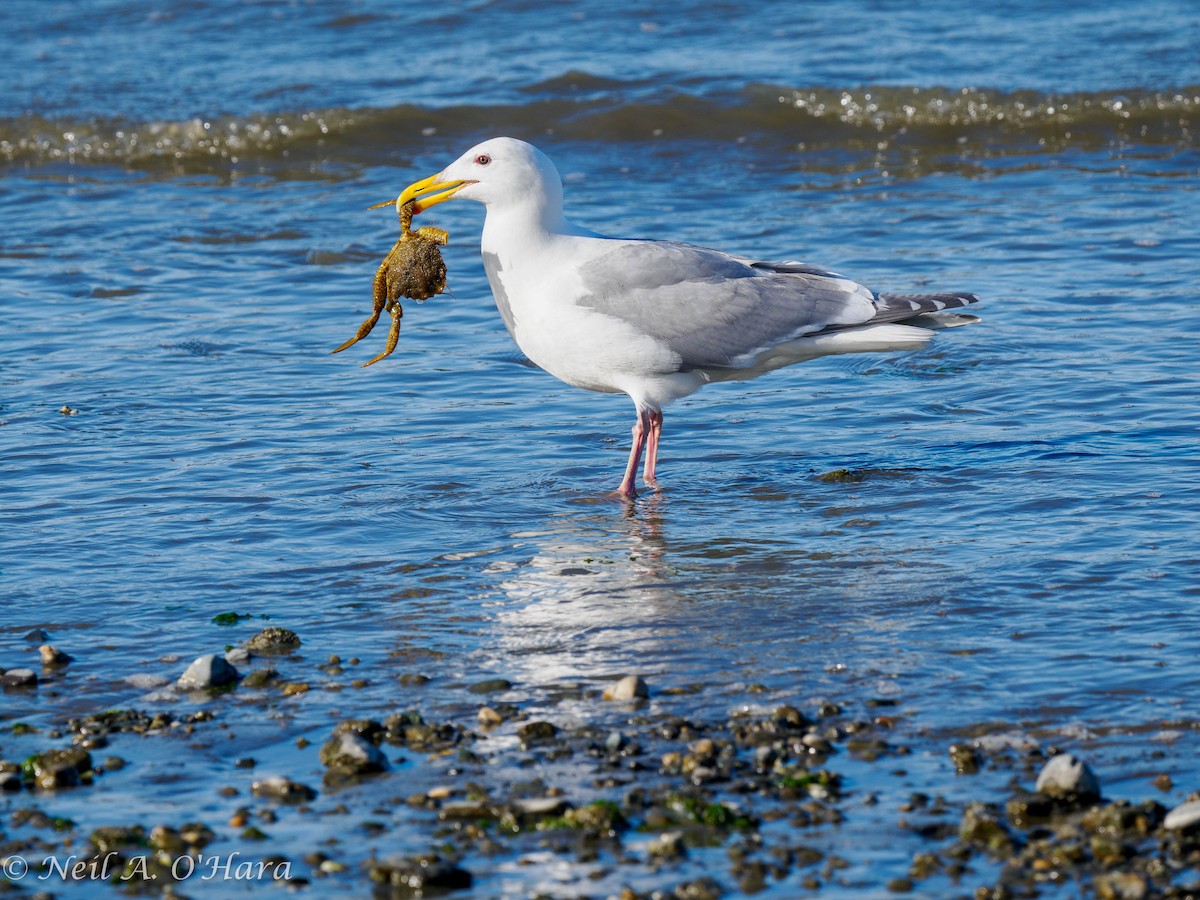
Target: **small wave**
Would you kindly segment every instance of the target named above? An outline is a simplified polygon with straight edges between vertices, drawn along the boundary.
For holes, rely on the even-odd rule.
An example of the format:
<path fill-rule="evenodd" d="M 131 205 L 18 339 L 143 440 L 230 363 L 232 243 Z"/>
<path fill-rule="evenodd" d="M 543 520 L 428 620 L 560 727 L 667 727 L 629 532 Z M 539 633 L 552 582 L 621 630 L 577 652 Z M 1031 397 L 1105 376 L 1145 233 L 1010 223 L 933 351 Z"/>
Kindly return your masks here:
<path fill-rule="evenodd" d="M 982 142 L 1017 138 L 1062 146 L 1122 140 L 1153 144 L 1172 144 L 1191 141 L 1193 124 L 1200 118 L 1200 86 L 1172 92 L 1119 91 L 1054 95 L 1031 91 L 1002 92 L 965 88 L 960 90 L 888 87 L 853 90 L 780 90 L 762 87 L 755 89 L 759 94 L 773 94 L 781 106 L 795 111 L 824 137 L 845 138 L 880 136 L 917 143 Z"/>
<path fill-rule="evenodd" d="M 166 164 L 176 169 L 206 171 L 249 162 L 290 161 L 372 164 L 394 158 L 395 151 L 433 136 L 465 142 L 499 132 L 534 138 L 551 132 L 562 138 L 605 141 L 762 139 L 802 147 L 836 147 L 875 151 L 897 147 L 929 156 L 960 148 L 977 157 L 1009 153 L 1013 148 L 1050 149 L 1120 145 L 1191 146 L 1200 117 L 1200 86 L 1170 91 L 1119 91 L 1059 94 L 912 87 L 796 88 L 756 85 L 730 96 L 650 93 L 645 85 L 631 86 L 572 72 L 542 85 L 522 104 L 439 107 L 404 105 L 381 109 L 330 109 L 267 115 L 159 122 L 59 121 L 30 116 L 0 121 L 0 161 L 35 165 L 50 162 L 120 164 L 141 169 Z"/>
<path fill-rule="evenodd" d="M 12 162 L 118 163 L 136 166 L 162 161 L 197 164 L 209 162 L 237 162 L 243 158 L 283 156 L 293 149 L 319 146 L 326 136 L 347 127 L 342 110 L 318 112 L 244 118 L 205 119 L 197 118 L 180 121 L 136 122 L 113 120 L 64 121 L 29 116 L 0 122 L 0 158 Z"/>

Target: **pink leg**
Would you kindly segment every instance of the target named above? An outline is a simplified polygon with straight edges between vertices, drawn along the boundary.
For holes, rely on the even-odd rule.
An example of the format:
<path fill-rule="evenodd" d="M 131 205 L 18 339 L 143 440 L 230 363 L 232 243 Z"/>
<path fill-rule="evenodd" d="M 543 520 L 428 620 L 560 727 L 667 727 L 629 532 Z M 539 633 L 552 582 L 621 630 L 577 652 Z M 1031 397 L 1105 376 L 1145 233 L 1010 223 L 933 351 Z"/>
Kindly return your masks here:
<path fill-rule="evenodd" d="M 625 474 L 617 493 L 627 498 L 633 498 L 637 496 L 634 483 L 641 456 L 650 432 L 650 412 L 638 409 L 638 419 L 632 429 L 632 447 Z"/>
<path fill-rule="evenodd" d="M 662 410 L 650 410 L 649 415 L 649 432 L 647 442 L 645 464 L 643 479 L 647 485 L 656 486 L 656 465 L 663 418 Z"/>

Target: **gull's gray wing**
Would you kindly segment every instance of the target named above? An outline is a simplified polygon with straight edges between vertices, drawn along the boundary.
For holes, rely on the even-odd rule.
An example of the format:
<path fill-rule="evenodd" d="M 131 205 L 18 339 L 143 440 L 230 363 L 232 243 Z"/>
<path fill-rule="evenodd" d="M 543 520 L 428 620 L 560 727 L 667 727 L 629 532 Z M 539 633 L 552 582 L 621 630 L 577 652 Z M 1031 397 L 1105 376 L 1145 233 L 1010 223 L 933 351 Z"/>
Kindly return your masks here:
<path fill-rule="evenodd" d="M 703 368 L 738 368 L 751 363 L 762 350 L 823 330 L 858 326 L 873 320 L 879 312 L 876 294 L 854 281 L 819 268 L 799 263 L 761 263 L 682 243 L 654 241 L 619 242 L 612 250 L 585 263 L 580 270 L 586 292 L 577 304 L 623 321 L 670 347 L 682 360 L 681 371 Z"/>

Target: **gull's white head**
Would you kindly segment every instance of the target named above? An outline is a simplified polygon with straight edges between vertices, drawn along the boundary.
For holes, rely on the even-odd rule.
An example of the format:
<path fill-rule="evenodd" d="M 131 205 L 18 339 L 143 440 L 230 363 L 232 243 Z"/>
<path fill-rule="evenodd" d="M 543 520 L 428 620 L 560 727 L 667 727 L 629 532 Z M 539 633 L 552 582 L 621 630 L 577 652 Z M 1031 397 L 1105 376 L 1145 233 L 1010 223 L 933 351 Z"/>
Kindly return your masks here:
<path fill-rule="evenodd" d="M 439 173 L 410 185 L 395 202 L 400 205 L 415 200 L 414 214 L 454 197 L 475 200 L 495 210 L 527 209 L 545 220 L 559 220 L 562 214 L 562 184 L 558 171 L 548 157 L 531 144 L 514 138 L 501 137 L 488 140 L 473 147 Z"/>

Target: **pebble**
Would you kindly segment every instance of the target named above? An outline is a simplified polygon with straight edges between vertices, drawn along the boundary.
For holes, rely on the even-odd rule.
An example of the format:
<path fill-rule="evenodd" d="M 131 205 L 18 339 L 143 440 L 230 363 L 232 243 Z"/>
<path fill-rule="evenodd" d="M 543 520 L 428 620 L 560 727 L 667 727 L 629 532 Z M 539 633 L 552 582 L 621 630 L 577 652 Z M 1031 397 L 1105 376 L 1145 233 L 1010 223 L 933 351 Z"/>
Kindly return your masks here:
<path fill-rule="evenodd" d="M 394 896 L 415 897 L 471 888 L 472 878 L 469 872 L 448 861 L 444 861 L 435 856 L 413 858 L 392 858 L 373 863 L 370 867 L 368 873 L 371 880 L 395 891 Z"/>
<path fill-rule="evenodd" d="M 102 854 L 106 854 L 124 847 L 147 845 L 147 836 L 144 827 L 136 825 L 132 826 L 106 825 L 94 829 L 87 837 L 88 844 L 98 852 Z"/>
<path fill-rule="evenodd" d="M 612 701 L 623 701 L 646 698 L 650 695 L 647 683 L 640 676 L 630 675 L 622 678 L 614 684 L 604 690 L 602 699 Z"/>
<path fill-rule="evenodd" d="M 221 656 L 214 654 L 207 654 L 198 658 L 189 666 L 178 680 L 177 685 L 187 689 L 207 689 L 217 687 L 237 681 L 238 671 Z"/>
<path fill-rule="evenodd" d="M 1087 764 L 1072 754 L 1060 754 L 1050 759 L 1041 770 L 1036 783 L 1036 790 L 1044 795 L 1056 798 L 1094 799 L 1100 797 L 1100 787 L 1098 779 Z"/>
<path fill-rule="evenodd" d="M 55 667 L 68 665 L 75 658 L 47 643 L 38 647 L 42 665 Z"/>
<path fill-rule="evenodd" d="M 523 743 L 530 744 L 551 740 L 557 735 L 559 729 L 551 723 L 544 721 L 534 721 L 521 726 L 516 733 Z"/>
<path fill-rule="evenodd" d="M 682 832 L 674 831 L 661 834 L 647 844 L 647 852 L 650 857 L 660 859 L 676 859 L 686 854 Z"/>
<path fill-rule="evenodd" d="M 760 745 L 754 749 L 753 755 L 756 768 L 761 769 L 769 769 L 776 761 L 779 757 L 779 751 L 774 747 L 767 745 Z"/>
<path fill-rule="evenodd" d="M 784 705 L 777 708 L 774 712 L 772 717 L 775 722 L 784 727 L 797 729 L 805 727 L 811 724 L 807 717 L 794 706 Z"/>
<path fill-rule="evenodd" d="M 510 690 L 512 687 L 512 683 L 506 679 L 500 678 L 495 678 L 478 682 L 469 686 L 468 691 L 474 694 L 485 694 L 496 693 Z"/>
<path fill-rule="evenodd" d="M 1142 900 L 1149 896 L 1149 890 L 1146 880 L 1136 873 L 1115 872 L 1098 875 L 1095 879 L 1093 884 L 1097 897 L 1101 900 Z"/>
<path fill-rule="evenodd" d="M 535 797 L 533 798 L 523 798 L 512 801 L 512 806 L 521 813 L 530 816 L 543 817 L 561 815 L 568 807 L 567 801 L 560 797 Z"/>
<path fill-rule="evenodd" d="M 957 774 L 964 775 L 977 774 L 981 765 L 981 759 L 978 749 L 968 744 L 955 744 L 950 746 L 949 753 Z"/>
<path fill-rule="evenodd" d="M 438 812 L 438 818 L 443 821 L 454 820 L 468 822 L 476 822 L 496 818 L 496 813 L 487 803 L 477 801 L 466 800 L 442 804 Z"/>
<path fill-rule="evenodd" d="M 255 690 L 265 687 L 278 679 L 279 675 L 278 671 L 272 666 L 264 666 L 264 667 L 252 670 L 241 680 L 244 687 Z M 227 654 L 227 660 L 231 661 Z"/>
<path fill-rule="evenodd" d="M 694 742 L 690 747 L 691 755 L 697 763 L 702 764 L 711 762 L 715 759 L 717 752 L 717 748 L 713 740 L 708 738 L 704 738 Z"/>
<path fill-rule="evenodd" d="M 275 626 L 271 626 L 261 630 L 245 642 L 244 647 L 252 653 L 281 654 L 290 654 L 300 647 L 302 642 L 299 636 L 292 630 Z"/>
<path fill-rule="evenodd" d="M 998 858 L 1006 858 L 1013 852 L 1014 843 L 999 813 L 986 804 L 978 802 L 971 802 L 966 806 L 959 828 L 959 836 L 962 841 L 984 850 Z"/>
<path fill-rule="evenodd" d="M 1192 800 L 1177 806 L 1168 812 L 1163 822 L 1163 827 L 1168 830 L 1186 831 L 1196 828 L 1200 823 L 1200 800 Z"/>
<path fill-rule="evenodd" d="M 319 752 L 319 759 L 328 768 L 352 774 L 362 774 L 384 771 L 388 766 L 387 759 L 379 749 L 357 733 L 345 732 L 335 736 L 325 743 Z"/>
<path fill-rule="evenodd" d="M 831 742 L 822 735 L 814 733 L 807 733 L 801 737 L 801 744 L 806 747 L 811 754 L 818 755 L 827 755 L 834 752 L 834 748 Z"/>
<path fill-rule="evenodd" d="M 823 701 L 818 705 L 817 716 L 821 718 L 828 718 L 840 715 L 842 712 L 842 707 L 836 703 L 829 701 Z"/>
<path fill-rule="evenodd" d="M 7 688 L 29 688 L 36 687 L 38 683 L 38 679 L 36 673 L 29 669 L 19 668 L 6 670 L 0 677 L 0 686 Z"/>
<path fill-rule="evenodd" d="M 67 748 L 47 751 L 36 755 L 27 762 L 33 776 L 34 784 L 39 788 L 47 790 L 79 785 L 83 774 L 92 770 L 93 766 L 90 754 L 82 748 Z"/>
<path fill-rule="evenodd" d="M 716 880 L 707 876 L 688 882 L 682 883 L 676 887 L 673 896 L 682 900 L 718 900 L 725 894 L 724 890 Z"/>
<path fill-rule="evenodd" d="M 308 786 L 279 775 L 275 775 L 253 782 L 251 792 L 253 796 L 279 800 L 286 803 L 295 804 L 311 801 L 317 796 L 317 792 Z"/>
<path fill-rule="evenodd" d="M 480 708 L 477 714 L 477 718 L 480 724 L 485 727 L 493 727 L 502 723 L 503 718 L 496 710 L 489 706 L 485 706 Z"/>
<path fill-rule="evenodd" d="M 243 647 L 236 647 L 230 649 L 225 653 L 224 657 L 226 661 L 235 666 L 242 665 L 246 665 L 250 663 L 251 657 L 250 651 Z"/>

